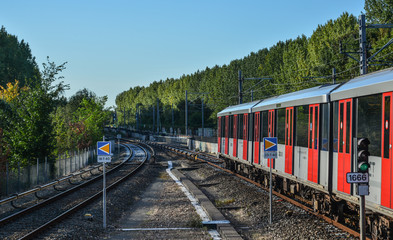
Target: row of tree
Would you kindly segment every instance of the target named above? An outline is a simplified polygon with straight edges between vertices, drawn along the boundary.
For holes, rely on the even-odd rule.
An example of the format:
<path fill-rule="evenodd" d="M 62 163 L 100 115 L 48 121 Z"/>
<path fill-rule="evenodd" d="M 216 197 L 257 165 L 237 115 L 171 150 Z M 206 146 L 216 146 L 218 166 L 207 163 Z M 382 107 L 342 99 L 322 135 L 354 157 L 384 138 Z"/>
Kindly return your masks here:
<path fill-rule="evenodd" d="M 16 36 L 8 34 L 3 26 L 0 31 L 0 167 L 4 167 L 7 161 L 10 169 L 36 163 L 36 159 L 43 159 L 47 157 L 51 162 L 58 154 L 90 146 L 102 137 L 104 124 L 109 121 L 110 112 L 104 109 L 106 97 L 99 98 L 93 93 L 85 89 L 80 91 L 68 100 L 62 94 L 70 87 L 60 80 L 63 78 L 59 75 L 65 68 L 65 64 L 57 65 L 49 60 L 43 64 L 43 70 L 39 70 L 28 44 L 18 40 Z"/>
<path fill-rule="evenodd" d="M 197 94 L 188 95 L 188 99 L 192 104 L 188 106 L 189 114 L 188 124 L 193 130 L 201 126 L 201 106 L 202 96 L 204 96 L 205 122 L 207 127 L 215 126 L 217 113 L 229 105 L 238 104 L 238 71 L 241 70 L 244 78 L 261 77 L 269 78 L 264 80 L 246 80 L 243 85 L 244 102 L 251 101 L 251 89 L 254 100 L 262 99 L 281 94 L 333 82 L 332 71 L 334 67 L 336 72 L 335 81 L 340 82 L 359 76 L 359 63 L 339 52 L 341 51 L 356 52 L 359 48 L 358 36 L 359 30 L 357 17 L 344 12 L 340 17 L 317 27 L 310 38 L 303 35 L 293 39 L 278 42 L 274 46 L 251 53 L 242 59 L 231 61 L 228 65 L 209 67 L 203 70 L 174 79 L 173 78 L 154 82 L 147 87 L 134 87 L 119 94 L 116 98 L 118 120 L 122 123 L 136 125 L 137 109 L 141 111 L 139 128 L 152 129 L 153 119 L 153 107 L 157 108 L 157 98 L 159 103 L 161 126 L 168 128 L 172 126 L 172 107 L 174 111 L 174 127 L 184 129 L 185 121 L 185 91 L 196 93 L 208 93 L 207 95 Z M 368 23 L 392 23 L 393 2 L 385 0 L 365 0 L 365 10 Z M 392 33 L 391 29 L 367 29 L 367 39 L 370 44 L 369 57 L 387 43 L 391 37 Z M 380 54 L 377 59 L 382 65 L 368 67 L 370 72 L 386 67 L 387 63 L 392 62 L 392 56 L 385 54 L 391 52 L 393 48 L 389 47 Z"/>

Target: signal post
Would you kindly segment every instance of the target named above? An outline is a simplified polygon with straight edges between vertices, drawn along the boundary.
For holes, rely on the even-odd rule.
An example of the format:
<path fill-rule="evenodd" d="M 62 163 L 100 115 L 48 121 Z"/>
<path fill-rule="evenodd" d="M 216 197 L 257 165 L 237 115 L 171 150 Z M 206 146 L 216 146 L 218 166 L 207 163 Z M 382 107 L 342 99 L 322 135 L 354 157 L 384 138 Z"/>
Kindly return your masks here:
<path fill-rule="evenodd" d="M 109 140 L 108 142 L 104 141 L 100 141 L 98 142 L 97 143 L 97 162 L 102 162 L 103 164 L 103 227 L 105 230 L 106 226 L 106 171 L 106 167 L 105 165 L 107 162 L 110 163 L 112 154 L 111 153 L 111 143 Z M 102 139 L 105 140 L 105 137 Z"/>
<path fill-rule="evenodd" d="M 361 139 L 354 138 L 354 143 L 357 143 L 357 146 L 355 148 L 357 159 L 357 165 L 358 167 L 357 172 L 351 172 L 347 173 L 347 183 L 357 183 L 357 195 L 359 195 L 360 213 L 360 219 L 359 223 L 360 231 L 360 239 L 363 240 L 365 239 L 366 224 L 365 217 L 365 196 L 369 194 L 369 167 L 370 169 L 369 158 L 370 154 L 368 150 L 368 146 L 371 142 L 366 138 L 359 138 Z"/>

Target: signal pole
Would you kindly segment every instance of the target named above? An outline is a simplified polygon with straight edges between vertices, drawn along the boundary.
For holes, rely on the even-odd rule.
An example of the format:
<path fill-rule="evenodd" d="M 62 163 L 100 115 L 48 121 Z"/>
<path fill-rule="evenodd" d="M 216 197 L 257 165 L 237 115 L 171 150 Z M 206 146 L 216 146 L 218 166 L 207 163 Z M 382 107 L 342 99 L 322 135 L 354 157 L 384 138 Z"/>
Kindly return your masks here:
<path fill-rule="evenodd" d="M 368 73 L 368 66 L 373 64 L 369 64 L 374 57 L 383 50 L 393 43 L 393 38 L 380 49 L 370 57 L 368 59 L 367 56 L 367 46 L 366 29 L 369 28 L 393 28 L 393 24 L 370 24 L 366 25 L 365 16 L 363 13 L 362 15 L 360 15 L 358 20 L 359 26 L 359 51 L 353 52 L 343 52 L 341 48 L 341 42 L 340 45 L 340 53 L 344 54 L 349 57 L 353 59 L 359 63 L 360 75 L 363 75 Z M 350 53 L 355 53 L 359 54 L 359 59 L 356 58 L 350 55 Z"/>
<path fill-rule="evenodd" d="M 255 78 L 245 78 L 242 76 L 242 72 L 240 69 L 238 72 L 239 92 L 238 91 L 239 100 L 239 104 L 242 104 L 243 102 L 243 91 L 242 87 L 244 79 L 245 80 L 269 80 L 273 79 L 269 77 Z M 251 90 L 251 101 L 253 101 L 253 90 Z M 253 87 L 258 84 L 260 83 L 260 82 L 256 84 Z"/>

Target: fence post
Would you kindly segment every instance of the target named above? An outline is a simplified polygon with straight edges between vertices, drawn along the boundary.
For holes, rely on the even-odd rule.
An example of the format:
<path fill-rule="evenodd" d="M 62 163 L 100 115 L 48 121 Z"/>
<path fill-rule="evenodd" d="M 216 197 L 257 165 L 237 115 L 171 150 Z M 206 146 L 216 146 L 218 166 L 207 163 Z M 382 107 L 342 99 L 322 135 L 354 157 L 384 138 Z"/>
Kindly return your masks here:
<path fill-rule="evenodd" d="M 20 191 L 20 161 L 18 161 L 18 182 L 17 187 L 19 193 Z"/>
<path fill-rule="evenodd" d="M 39 158 L 37 158 L 37 176 L 36 174 L 37 180 L 37 186 L 39 183 Z"/>
<path fill-rule="evenodd" d="M 9 173 L 8 164 L 8 160 L 6 163 L 6 196 L 8 196 L 9 189 L 9 185 L 8 187 L 9 183 Z"/>
<path fill-rule="evenodd" d="M 45 182 L 47 182 L 47 168 L 48 170 L 47 165 L 47 157 L 45 157 L 44 173 Z"/>

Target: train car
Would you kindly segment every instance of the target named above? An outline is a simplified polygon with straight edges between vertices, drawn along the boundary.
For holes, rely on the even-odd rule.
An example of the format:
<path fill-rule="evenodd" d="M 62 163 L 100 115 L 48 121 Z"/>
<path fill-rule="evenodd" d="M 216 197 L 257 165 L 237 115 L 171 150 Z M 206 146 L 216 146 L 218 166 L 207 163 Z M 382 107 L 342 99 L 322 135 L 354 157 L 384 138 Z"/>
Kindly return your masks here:
<path fill-rule="evenodd" d="M 364 137 L 368 138 L 370 142 L 369 149 L 370 155 L 369 160 L 370 164 L 369 175 L 370 179 L 369 186 L 370 195 L 366 196 L 366 208 L 383 215 L 382 217 L 374 217 L 369 219 L 372 225 L 373 231 L 378 231 L 381 236 L 381 230 L 393 232 L 392 229 L 393 207 L 392 172 L 393 168 L 392 161 L 392 131 L 391 122 L 393 115 L 392 103 L 393 85 L 393 68 L 365 75 L 354 79 L 344 84 L 338 89 L 331 93 L 331 100 L 333 103 L 333 137 L 338 140 L 334 143 L 333 155 L 332 192 L 341 199 L 345 199 L 357 205 L 357 198 L 355 186 L 351 186 L 346 182 L 345 177 L 347 172 L 357 172 L 357 158 L 353 154 L 356 144 L 353 140 L 359 139 Z"/>
<path fill-rule="evenodd" d="M 230 157 L 234 159 L 239 160 L 242 162 L 251 162 L 252 155 L 251 153 L 252 149 L 250 136 L 249 132 L 251 128 L 250 127 L 250 120 L 249 116 L 251 113 L 251 108 L 261 101 L 253 101 L 255 102 L 246 103 L 238 105 L 228 107 L 218 113 L 218 152 L 224 156 Z"/>
<path fill-rule="evenodd" d="M 278 175 L 282 176 L 286 187 L 292 187 L 292 192 L 301 190 L 295 183 L 300 183 L 304 184 L 301 189 L 305 191 L 305 186 L 310 186 L 328 192 L 329 190 L 329 168 L 328 143 L 329 96 L 330 92 L 339 86 L 337 85 L 324 85 L 279 96 L 262 101 L 252 108 L 256 124 L 254 128 L 254 145 L 256 148 L 254 156 L 254 164 L 258 167 L 264 169 L 270 167 L 271 162 L 274 170 Z M 264 159 L 262 137 L 277 137 L 278 143 L 278 155 L 277 159 Z"/>
<path fill-rule="evenodd" d="M 299 195 L 314 206 L 314 210 L 333 216 L 335 220 L 346 222 L 354 227 L 358 226 L 358 198 L 355 184 L 351 185 L 346 182 L 346 172 L 357 172 L 357 139 L 366 138 L 370 140 L 369 150 L 371 154 L 369 158 L 370 166 L 370 194 L 366 197 L 367 223 L 374 238 L 393 238 L 393 156 L 392 152 L 393 130 L 391 123 L 393 116 L 393 68 L 361 76 L 339 85 L 326 85 L 303 90 L 247 104 L 232 106 L 219 113 L 219 127 L 221 131 L 220 137 L 232 136 L 218 142 L 221 146 L 220 152 L 226 161 L 227 167 L 262 183 L 268 185 L 268 169 L 271 165 L 274 170 L 273 186 L 277 190 L 293 195 Z M 263 158 L 263 137 L 278 137 L 278 156 L 275 160 Z M 244 129 L 242 137 L 225 132 L 240 128 Z M 242 152 L 239 151 L 239 142 L 243 142 Z M 223 120 L 232 118 L 234 122 Z"/>

